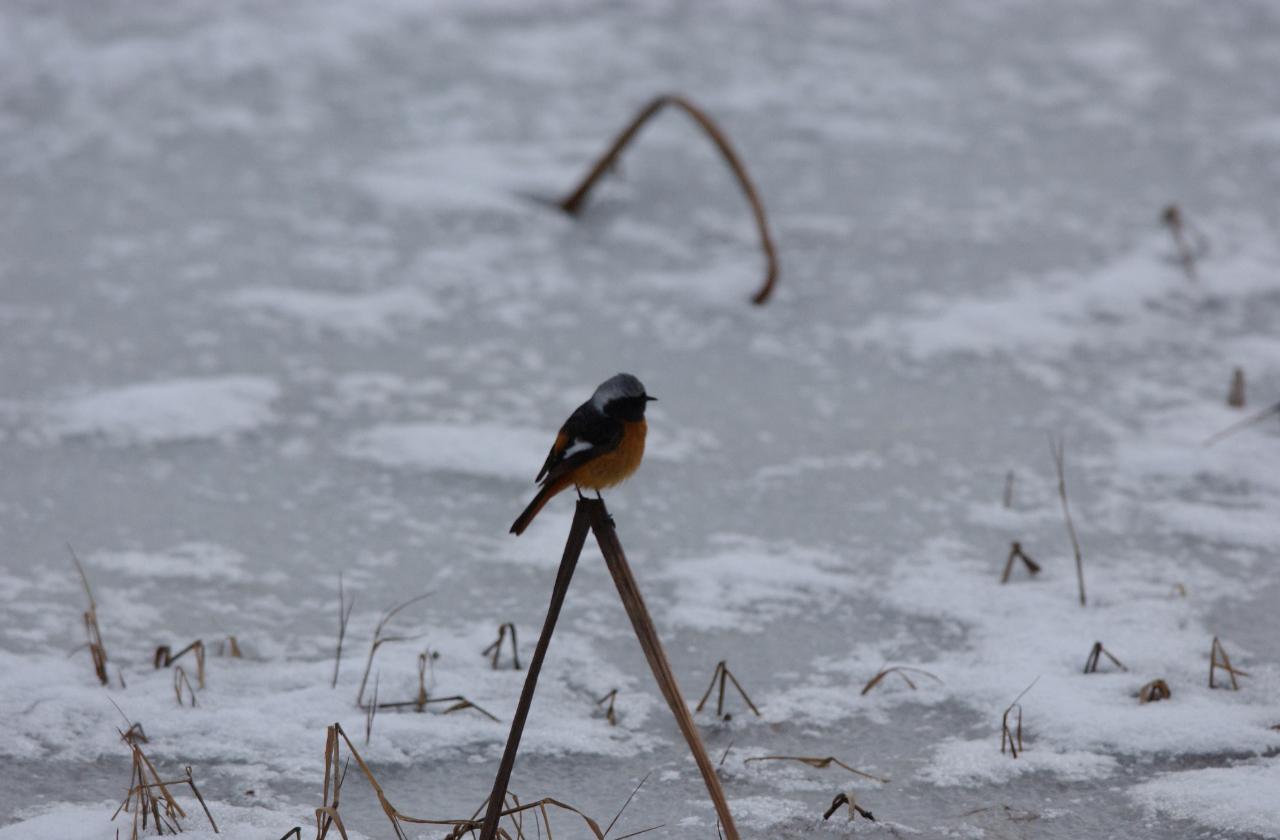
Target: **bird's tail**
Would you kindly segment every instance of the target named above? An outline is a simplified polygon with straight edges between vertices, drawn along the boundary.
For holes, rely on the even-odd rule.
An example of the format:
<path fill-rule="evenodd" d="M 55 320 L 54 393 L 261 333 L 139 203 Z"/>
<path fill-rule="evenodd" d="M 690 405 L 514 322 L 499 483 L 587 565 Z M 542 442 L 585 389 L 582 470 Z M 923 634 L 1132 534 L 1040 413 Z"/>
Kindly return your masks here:
<path fill-rule="evenodd" d="M 522 534 L 531 522 L 550 499 L 564 489 L 569 484 L 565 479 L 549 484 L 542 487 L 529 504 L 511 526 L 510 533 L 517 535 Z"/>

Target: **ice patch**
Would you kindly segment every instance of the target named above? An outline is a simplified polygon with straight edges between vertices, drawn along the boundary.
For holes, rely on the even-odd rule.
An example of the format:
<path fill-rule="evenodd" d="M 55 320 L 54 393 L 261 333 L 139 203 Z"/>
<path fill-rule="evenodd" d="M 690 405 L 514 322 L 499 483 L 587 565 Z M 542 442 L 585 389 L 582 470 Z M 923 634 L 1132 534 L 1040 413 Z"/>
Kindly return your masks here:
<path fill-rule="evenodd" d="M 274 381 L 263 377 L 241 375 L 203 378 L 181 378 L 124 386 L 64 400 L 50 410 L 46 432 L 56 437 L 98 436 L 115 445 L 139 445 L 202 440 L 226 440 L 269 424 L 276 418 L 271 405 L 280 395 L 280 388 Z"/>
<path fill-rule="evenodd" d="M 390 334 L 396 324 L 413 324 L 441 319 L 445 315 L 439 305 L 420 292 L 407 288 L 391 289 L 368 293 L 331 292 L 279 287 L 249 287 L 231 293 L 226 300 L 233 305 L 295 321 L 310 333 L 334 332 L 349 338 L 383 337 Z"/>
<path fill-rule="evenodd" d="M 150 581 L 158 578 L 194 580 L 204 582 L 219 580 L 230 582 L 245 581 L 248 577 L 243 567 L 246 558 L 238 552 L 219 545 L 204 543 L 184 543 L 162 553 L 152 553 L 139 551 L 97 552 L 89 555 L 85 560 L 89 565 L 103 570 Z"/>
<path fill-rule="evenodd" d="M 532 481 L 550 443 L 550 436 L 544 432 L 492 424 L 407 423 L 379 425 L 350 435 L 342 450 L 347 456 L 394 468 L 465 474 L 505 479 Z"/>
<path fill-rule="evenodd" d="M 1113 757 L 1082 751 L 1056 751 L 1034 748 L 1030 745 L 1014 759 L 1000 752 L 998 738 L 974 740 L 949 739 L 940 744 L 934 752 L 929 765 L 919 774 L 921 778 L 937 786 L 969 785 L 978 783 L 1001 784 L 1030 773 L 1051 773 L 1072 782 L 1106 777 L 1117 769 L 1117 761 Z"/>
<path fill-rule="evenodd" d="M 1272 758 L 1229 766 L 1168 773 L 1130 788 L 1129 795 L 1147 807 L 1176 818 L 1190 820 L 1217 830 L 1237 832 L 1250 832 L 1269 838 L 1280 838 L 1280 758 Z"/>
<path fill-rule="evenodd" d="M 771 621 L 796 613 L 821 609 L 822 602 L 829 602 L 856 589 L 854 580 L 840 570 L 837 558 L 817 550 L 795 547 L 770 547 L 756 540 L 721 539 L 723 547 L 710 556 L 684 559 L 671 563 L 656 579 L 673 584 L 673 590 L 664 610 L 667 620 L 682 626 L 704 630 L 731 630 L 742 633 L 762 631 Z"/>

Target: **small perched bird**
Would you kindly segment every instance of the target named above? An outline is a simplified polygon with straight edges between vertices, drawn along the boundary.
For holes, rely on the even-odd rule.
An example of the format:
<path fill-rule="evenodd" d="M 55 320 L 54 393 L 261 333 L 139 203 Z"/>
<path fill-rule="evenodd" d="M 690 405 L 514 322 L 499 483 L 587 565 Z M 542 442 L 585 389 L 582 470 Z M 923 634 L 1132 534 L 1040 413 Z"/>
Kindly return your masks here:
<path fill-rule="evenodd" d="M 647 403 L 656 399 L 647 394 L 643 385 L 634 375 L 619 373 L 599 385 L 590 399 L 577 408 L 561 428 L 543 466 L 535 479 L 542 487 L 511 527 L 511 533 L 520 535 L 546 503 L 554 496 L 571 485 L 576 487 L 580 496 L 583 488 L 599 491 L 622 482 L 638 468 L 643 456 L 647 428 L 645 413 Z"/>

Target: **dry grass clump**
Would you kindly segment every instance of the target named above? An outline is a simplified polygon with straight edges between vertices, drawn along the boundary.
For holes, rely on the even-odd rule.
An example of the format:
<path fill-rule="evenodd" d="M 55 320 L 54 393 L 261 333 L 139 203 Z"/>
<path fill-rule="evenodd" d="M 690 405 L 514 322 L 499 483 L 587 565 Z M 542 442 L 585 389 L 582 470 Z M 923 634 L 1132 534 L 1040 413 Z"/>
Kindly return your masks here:
<path fill-rule="evenodd" d="M 487 807 L 488 799 L 467 819 L 434 819 L 412 816 L 399 811 L 392 803 L 371 769 L 340 725 L 335 723 L 326 730 L 325 764 L 322 805 L 315 809 L 317 840 L 325 840 L 331 830 L 346 840 L 348 835 L 342 819 L 340 806 L 342 789 L 352 759 L 373 790 L 397 840 L 409 840 L 404 828 L 406 824 L 450 827 L 446 840 L 455 840 L 474 835 L 484 825 L 480 815 Z M 553 837 L 550 818 L 551 810 L 556 809 L 576 815 L 597 840 L 604 840 L 645 780 L 642 779 L 607 828 L 602 831 L 598 822 L 573 805 L 549 797 L 522 804 L 514 794 L 507 793 L 499 813 L 499 820 L 506 820 L 506 825 L 498 825 L 496 836 L 510 840 L 532 840 L 524 819 L 528 812 L 533 812 L 532 828 L 540 838 L 544 829 L 549 840 Z M 616 838 L 622 840 L 644 833 L 660 826 Z M 349 755 L 343 757 L 343 744 Z"/>
<path fill-rule="evenodd" d="M 132 813 L 130 840 L 136 840 L 146 833 L 149 823 L 157 835 L 182 833 L 181 820 L 188 817 L 171 792 L 169 787 L 186 785 L 199 803 L 214 833 L 220 833 L 217 825 L 194 781 L 191 766 L 185 767 L 185 777 L 163 782 L 154 766 L 135 740 L 129 740 L 124 731 L 120 735 L 129 745 L 131 752 L 131 772 L 129 786 L 125 798 L 112 817 L 113 822 L 121 812 Z"/>

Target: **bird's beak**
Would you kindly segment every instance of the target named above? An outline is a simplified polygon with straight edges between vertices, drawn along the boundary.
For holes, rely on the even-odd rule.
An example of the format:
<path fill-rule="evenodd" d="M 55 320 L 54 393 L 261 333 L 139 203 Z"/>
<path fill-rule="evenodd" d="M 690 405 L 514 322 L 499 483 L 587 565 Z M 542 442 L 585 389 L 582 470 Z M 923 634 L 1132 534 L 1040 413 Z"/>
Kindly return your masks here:
<path fill-rule="evenodd" d="M 646 401 L 657 401 L 658 398 L 652 396 L 646 395 L 645 398 Z"/>

